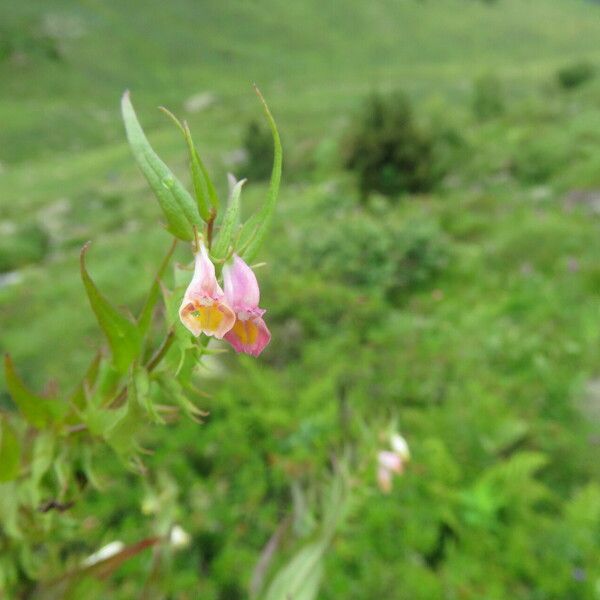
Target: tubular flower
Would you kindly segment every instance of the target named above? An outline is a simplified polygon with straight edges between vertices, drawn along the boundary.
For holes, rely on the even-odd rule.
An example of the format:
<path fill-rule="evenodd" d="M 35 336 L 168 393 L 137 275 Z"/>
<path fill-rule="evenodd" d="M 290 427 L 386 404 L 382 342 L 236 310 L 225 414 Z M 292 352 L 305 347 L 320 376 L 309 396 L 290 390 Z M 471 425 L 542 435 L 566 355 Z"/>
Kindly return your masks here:
<path fill-rule="evenodd" d="M 202 333 L 221 339 L 234 325 L 236 318 L 235 314 L 224 300 L 224 294 L 216 279 L 214 266 L 211 261 L 203 243 L 195 257 L 195 268 L 193 277 L 185 293 L 179 312 L 181 321 L 193 335 L 198 336 Z"/>
<path fill-rule="evenodd" d="M 383 450 L 377 453 L 377 481 L 380 489 L 385 493 L 389 493 L 392 488 L 393 475 L 401 475 L 404 471 L 405 465 L 410 459 L 410 453 L 408 445 L 406 441 L 400 434 L 394 433 L 390 438 L 390 443 L 392 450 Z"/>
<path fill-rule="evenodd" d="M 258 307 L 260 293 L 257 280 L 251 268 L 238 256 L 234 255 L 232 261 L 223 267 L 223 276 L 226 300 L 235 313 L 235 322 L 224 338 L 232 345 L 237 352 L 243 352 L 257 357 L 270 341 L 271 335 L 262 317 L 266 311 Z"/>

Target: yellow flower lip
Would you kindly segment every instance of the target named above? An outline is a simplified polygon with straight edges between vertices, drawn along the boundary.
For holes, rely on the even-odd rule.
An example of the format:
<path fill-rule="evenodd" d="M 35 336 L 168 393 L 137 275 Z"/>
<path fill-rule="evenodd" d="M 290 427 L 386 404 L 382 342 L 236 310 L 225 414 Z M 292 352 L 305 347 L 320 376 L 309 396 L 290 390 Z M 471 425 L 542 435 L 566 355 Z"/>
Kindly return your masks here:
<path fill-rule="evenodd" d="M 242 345 L 246 345 L 251 346 L 255 344 L 259 334 L 259 330 L 256 324 L 250 320 L 242 320 L 238 318 L 235 323 L 231 331 L 232 333 L 236 335 Z"/>
<path fill-rule="evenodd" d="M 224 303 L 216 299 L 211 299 L 208 303 L 206 298 L 199 300 L 192 300 L 182 307 L 180 314 L 182 322 L 196 337 L 202 333 L 220 338 L 230 329 L 235 320 L 235 316 L 232 310 Z"/>

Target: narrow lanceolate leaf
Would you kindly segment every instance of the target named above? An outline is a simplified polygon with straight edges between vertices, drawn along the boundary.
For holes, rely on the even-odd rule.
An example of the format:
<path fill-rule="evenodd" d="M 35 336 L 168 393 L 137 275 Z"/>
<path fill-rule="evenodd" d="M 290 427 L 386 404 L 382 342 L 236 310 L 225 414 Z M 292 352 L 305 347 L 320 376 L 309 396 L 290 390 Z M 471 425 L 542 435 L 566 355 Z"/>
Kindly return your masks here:
<path fill-rule="evenodd" d="M 8 390 L 13 400 L 23 417 L 32 425 L 37 428 L 42 428 L 49 423 L 59 421 L 64 415 L 68 405 L 57 400 L 48 398 L 34 393 L 29 390 L 18 375 L 11 358 L 7 353 L 4 360 L 6 383 Z"/>
<path fill-rule="evenodd" d="M 199 213 L 202 219 L 207 222 L 213 218 L 213 212 L 218 211 L 219 205 L 219 200 L 214 186 L 206 168 L 195 145 L 187 122 L 181 123 L 174 114 L 164 107 L 159 107 L 176 125 L 182 133 L 188 147 L 189 159 L 193 185 Z"/>
<path fill-rule="evenodd" d="M 38 433 L 33 444 L 33 450 L 31 460 L 31 480 L 35 489 L 43 477 L 53 464 L 57 444 L 57 440 L 52 431 L 43 431 Z"/>
<path fill-rule="evenodd" d="M 149 330 L 154 309 L 161 295 L 160 282 L 169 264 L 177 243 L 175 239 L 169 250 L 163 259 L 156 274 L 138 320 L 138 325 L 141 336 L 145 336 Z"/>
<path fill-rule="evenodd" d="M 89 243 L 82 248 L 80 259 L 81 275 L 92 309 L 95 314 L 100 326 L 106 335 L 111 351 L 115 367 L 122 373 L 126 371 L 130 365 L 140 352 L 141 344 L 141 336 L 138 327 L 113 307 L 109 302 L 99 291 L 86 270 L 85 261 L 85 255 L 89 247 Z"/>
<path fill-rule="evenodd" d="M 129 143 L 138 165 L 154 192 L 166 218 L 168 227 L 172 234 L 183 240 L 191 240 L 193 236 L 193 225 L 200 226 L 201 221 L 196 204 L 191 196 L 153 149 L 148 141 L 138 120 L 130 100 L 128 91 L 123 96 L 121 105 L 123 118 Z"/>
<path fill-rule="evenodd" d="M 323 574 L 323 557 L 328 544 L 323 539 L 306 545 L 285 565 L 279 570 L 264 596 L 265 600 L 313 600 L 317 597 Z"/>
<path fill-rule="evenodd" d="M 200 157 L 199 153 L 193 142 L 188 124 L 184 122 L 184 133 L 190 156 L 190 164 L 192 173 L 194 188 L 198 204 L 199 210 L 203 210 L 207 216 L 204 221 L 209 221 L 212 217 L 213 212 L 217 211 L 219 207 L 219 202 L 214 185 L 203 162 Z M 212 210 L 208 207 L 212 205 Z"/>
<path fill-rule="evenodd" d="M 211 219 L 211 213 L 209 203 L 207 184 L 201 167 L 201 163 L 199 155 L 194 146 L 189 128 L 186 123 L 184 126 L 184 135 L 188 148 L 191 172 L 194 191 L 200 215 L 206 223 Z"/>
<path fill-rule="evenodd" d="M 263 242 L 272 220 L 277 201 L 281 178 L 282 166 L 282 150 L 280 138 L 275 122 L 266 102 L 256 86 L 255 89 L 263 106 L 265 115 L 272 133 L 274 148 L 274 159 L 269 188 L 266 202 L 259 212 L 256 221 L 256 225 L 251 235 L 247 246 L 242 253 L 242 257 L 248 262 L 254 260 L 259 249 Z"/>
<path fill-rule="evenodd" d="M 234 227 L 237 223 L 240 210 L 240 200 L 241 190 L 246 180 L 245 179 L 238 182 L 233 186 L 230 197 L 227 210 L 224 216 L 219 235 L 216 243 L 213 247 L 212 253 L 218 258 L 224 258 L 229 248 Z"/>
<path fill-rule="evenodd" d="M 100 351 L 98 351 L 89 365 L 84 376 L 75 389 L 69 399 L 70 403 L 79 409 L 83 408 L 86 402 L 86 395 L 93 387 L 96 382 L 99 370 L 100 364 L 102 360 L 102 355 Z"/>
<path fill-rule="evenodd" d="M 0 417 L 0 482 L 8 481 L 16 478 L 19 474 L 20 458 L 21 449 L 19 440 L 6 418 Z"/>

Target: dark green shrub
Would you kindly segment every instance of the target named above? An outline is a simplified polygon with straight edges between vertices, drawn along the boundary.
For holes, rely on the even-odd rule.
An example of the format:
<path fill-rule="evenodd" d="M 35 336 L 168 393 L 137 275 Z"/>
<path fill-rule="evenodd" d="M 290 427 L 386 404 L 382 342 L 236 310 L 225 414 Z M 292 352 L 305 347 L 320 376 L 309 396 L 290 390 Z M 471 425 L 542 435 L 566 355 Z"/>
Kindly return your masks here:
<path fill-rule="evenodd" d="M 385 223 L 379 218 L 358 211 L 335 219 L 320 235 L 303 242 L 304 251 L 302 255 L 304 265 L 312 271 L 318 269 L 319 275 L 329 281 L 333 280 L 360 290 L 379 291 L 394 299 L 400 294 L 412 291 L 420 285 L 430 281 L 447 262 L 449 249 L 447 240 L 435 221 L 419 217 L 410 218 L 401 222 L 389 218 Z"/>
<path fill-rule="evenodd" d="M 512 161 L 511 168 L 514 175 L 520 180 L 529 184 L 536 184 L 545 182 L 555 174 L 559 173 L 566 161 L 565 155 L 568 150 L 556 144 L 549 143 L 548 140 L 541 138 L 524 141 L 517 149 Z"/>
<path fill-rule="evenodd" d="M 389 96 L 373 95 L 367 102 L 362 113 L 345 142 L 344 155 L 344 166 L 357 174 L 362 198 L 366 199 L 371 191 L 379 192 L 386 195 L 393 195 L 405 192 L 412 193 L 426 192 L 432 188 L 440 176 L 435 164 L 434 139 L 432 135 L 417 124 L 408 97 L 402 93 L 396 93 Z"/>
<path fill-rule="evenodd" d="M 244 176 L 255 181 L 262 180 L 266 180 L 270 177 L 273 161 L 273 142 L 271 132 L 265 127 L 253 120 L 248 125 L 245 132 L 243 140 L 243 147 L 246 154 L 244 168 Z"/>
<path fill-rule="evenodd" d="M 476 79 L 473 85 L 473 91 L 472 106 L 474 114 L 479 120 L 484 120 L 496 117 L 500 115 L 504 112 L 504 102 L 502 86 L 498 78 L 491 74 L 486 74 Z"/>
<path fill-rule="evenodd" d="M 49 239 L 47 234 L 42 228 L 35 224 L 19 227 L 12 231 L 0 235 L 0 272 L 5 272 L 10 271 L 31 263 L 37 262 L 43 259 L 47 252 L 49 245 Z"/>
<path fill-rule="evenodd" d="M 572 89 L 580 86 L 592 79 L 595 74 L 595 69 L 593 65 L 586 61 L 578 61 L 565 66 L 557 71 L 557 80 L 560 86 L 564 89 Z"/>
<path fill-rule="evenodd" d="M 414 219 L 406 223 L 405 227 L 395 233 L 392 255 L 393 265 L 392 277 L 387 285 L 387 296 L 394 303 L 400 302 L 405 294 L 431 282 L 444 268 L 448 264 L 451 250 L 449 241 L 436 222 L 426 219 Z"/>

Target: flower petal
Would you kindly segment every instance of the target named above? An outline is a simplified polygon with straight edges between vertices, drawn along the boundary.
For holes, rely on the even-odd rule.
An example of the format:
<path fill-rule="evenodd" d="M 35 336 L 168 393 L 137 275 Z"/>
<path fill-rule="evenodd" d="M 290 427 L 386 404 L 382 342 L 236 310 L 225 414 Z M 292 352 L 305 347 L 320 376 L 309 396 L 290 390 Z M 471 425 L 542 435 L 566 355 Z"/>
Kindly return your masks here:
<path fill-rule="evenodd" d="M 250 267 L 238 256 L 234 254 L 232 262 L 225 264 L 223 271 L 223 275 L 225 295 L 229 304 L 236 312 L 252 310 L 258 307 L 260 296 L 259 286 L 255 275 Z"/>
<path fill-rule="evenodd" d="M 402 473 L 403 468 L 403 464 L 402 460 L 400 456 L 393 452 L 387 451 L 382 451 L 378 453 L 378 462 L 380 466 L 388 470 L 399 474 Z"/>
<path fill-rule="evenodd" d="M 202 333 L 213 336 L 220 339 L 232 328 L 236 320 L 235 314 L 227 304 L 218 300 L 191 301 L 187 302 L 185 298 L 180 310 L 180 318 L 182 322 L 191 333 L 197 337 Z"/>
<path fill-rule="evenodd" d="M 247 319 L 241 319 L 238 317 L 233 326 L 224 337 L 234 348 L 238 352 L 246 353 L 256 357 L 260 354 L 270 341 L 271 335 L 262 317 L 258 316 L 254 316 Z"/>
<path fill-rule="evenodd" d="M 410 458 L 410 452 L 408 444 L 404 437 L 397 433 L 393 433 L 390 439 L 391 446 L 394 452 L 399 455 L 403 462 L 408 462 Z"/>
<path fill-rule="evenodd" d="M 215 298 L 223 295 L 223 291 L 217 281 L 215 274 L 215 267 L 211 261 L 205 246 L 201 243 L 200 250 L 195 256 L 195 265 L 194 274 L 186 292 L 185 297 L 190 298 L 206 297 Z"/>

